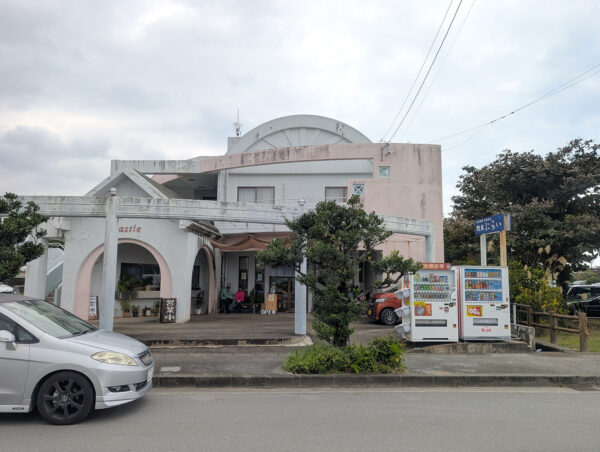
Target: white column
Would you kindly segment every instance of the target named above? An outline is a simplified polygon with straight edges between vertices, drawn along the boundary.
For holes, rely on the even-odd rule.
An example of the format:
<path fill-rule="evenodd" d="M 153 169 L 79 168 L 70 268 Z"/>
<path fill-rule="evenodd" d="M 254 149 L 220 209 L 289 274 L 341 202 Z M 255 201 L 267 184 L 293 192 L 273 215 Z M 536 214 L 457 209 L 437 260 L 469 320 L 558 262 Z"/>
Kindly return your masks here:
<path fill-rule="evenodd" d="M 483 266 L 487 266 L 487 245 L 486 234 L 482 234 L 481 236 L 480 234 L 480 265 Z"/>
<path fill-rule="evenodd" d="M 44 299 L 46 295 L 47 262 L 48 260 L 48 240 L 45 238 L 41 238 L 39 242 L 44 246 L 44 254 L 37 259 L 31 261 L 26 264 L 26 274 L 24 292 L 25 295 L 37 298 Z"/>
<path fill-rule="evenodd" d="M 307 293 L 306 286 L 302 285 L 296 279 L 295 284 L 295 334 L 302 335 L 306 335 L 306 307 Z M 306 273 L 307 265 L 306 257 L 301 266 L 302 273 Z"/>
<path fill-rule="evenodd" d="M 116 282 L 116 273 L 118 246 L 118 228 L 117 205 L 116 189 L 111 188 L 110 195 L 107 199 L 107 205 L 105 225 L 105 237 L 103 263 L 102 288 L 101 296 L 99 300 L 100 328 L 109 331 L 113 331 Z"/>
<path fill-rule="evenodd" d="M 425 236 L 425 258 L 426 262 L 435 262 L 435 238 L 433 234 L 431 235 Z"/>

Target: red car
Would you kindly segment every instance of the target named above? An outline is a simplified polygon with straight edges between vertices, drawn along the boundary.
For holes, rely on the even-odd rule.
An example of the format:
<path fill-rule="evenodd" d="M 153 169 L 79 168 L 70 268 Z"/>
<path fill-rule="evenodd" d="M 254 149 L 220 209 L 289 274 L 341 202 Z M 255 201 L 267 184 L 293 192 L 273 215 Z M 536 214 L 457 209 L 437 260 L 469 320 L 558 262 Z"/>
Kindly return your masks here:
<path fill-rule="evenodd" d="M 382 293 L 373 295 L 367 312 L 368 316 L 374 321 L 378 321 L 386 325 L 393 325 L 401 321 L 393 310 L 402 307 L 403 301 L 396 297 L 393 292 L 388 293 Z"/>

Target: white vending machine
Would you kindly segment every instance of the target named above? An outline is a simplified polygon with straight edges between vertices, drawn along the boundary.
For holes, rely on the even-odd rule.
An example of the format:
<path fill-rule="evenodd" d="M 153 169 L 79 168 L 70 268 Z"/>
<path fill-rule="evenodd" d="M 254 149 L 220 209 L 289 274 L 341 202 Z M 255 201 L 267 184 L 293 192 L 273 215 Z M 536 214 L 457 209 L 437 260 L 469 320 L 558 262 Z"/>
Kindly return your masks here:
<path fill-rule="evenodd" d="M 507 340 L 511 339 L 509 287 L 508 272 L 507 267 L 475 266 L 462 266 L 457 268 L 459 275 L 459 289 L 458 294 L 460 309 L 460 338 L 466 341 L 473 340 Z"/>
<path fill-rule="evenodd" d="M 421 270 L 415 274 L 405 276 L 403 285 L 404 289 L 395 293 L 398 298 L 404 298 L 404 306 L 395 311 L 402 319 L 402 324 L 397 326 L 396 330 L 406 339 L 413 342 L 457 342 L 459 338 L 458 327 L 458 313 L 456 283 L 456 272 L 452 270 L 428 270 Z"/>

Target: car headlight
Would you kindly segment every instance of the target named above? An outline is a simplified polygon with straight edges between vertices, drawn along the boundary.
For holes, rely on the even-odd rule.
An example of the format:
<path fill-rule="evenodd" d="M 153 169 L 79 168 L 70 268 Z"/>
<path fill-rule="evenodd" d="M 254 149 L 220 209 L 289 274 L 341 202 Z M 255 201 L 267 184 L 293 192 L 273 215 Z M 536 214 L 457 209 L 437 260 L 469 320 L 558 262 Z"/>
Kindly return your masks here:
<path fill-rule="evenodd" d="M 104 363 L 121 365 L 134 366 L 138 365 L 134 360 L 134 359 L 122 353 L 106 351 L 102 351 L 94 354 L 90 357 L 93 359 Z"/>

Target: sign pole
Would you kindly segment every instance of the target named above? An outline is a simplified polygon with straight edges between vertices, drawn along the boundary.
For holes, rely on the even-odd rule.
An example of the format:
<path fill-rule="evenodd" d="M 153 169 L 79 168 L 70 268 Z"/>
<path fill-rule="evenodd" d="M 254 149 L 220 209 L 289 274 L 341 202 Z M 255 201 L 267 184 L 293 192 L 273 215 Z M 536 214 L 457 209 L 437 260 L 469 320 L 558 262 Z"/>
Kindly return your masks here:
<path fill-rule="evenodd" d="M 500 249 L 500 265 L 503 266 L 507 266 L 507 247 L 506 234 L 506 230 L 504 230 L 499 233 Z"/>
<path fill-rule="evenodd" d="M 487 266 L 487 234 L 484 234 L 480 235 L 480 265 L 483 266 Z"/>

